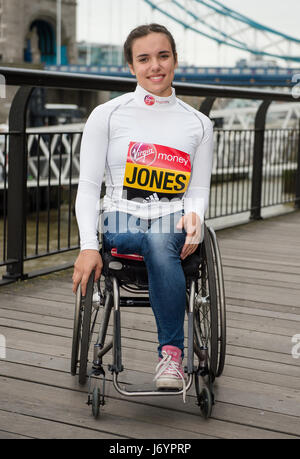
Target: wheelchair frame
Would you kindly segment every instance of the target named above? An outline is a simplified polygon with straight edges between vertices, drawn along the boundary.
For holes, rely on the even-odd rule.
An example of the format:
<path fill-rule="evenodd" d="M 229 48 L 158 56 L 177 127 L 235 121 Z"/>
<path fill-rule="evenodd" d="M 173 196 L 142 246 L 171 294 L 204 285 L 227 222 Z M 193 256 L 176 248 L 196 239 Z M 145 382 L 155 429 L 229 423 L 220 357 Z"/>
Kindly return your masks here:
<path fill-rule="evenodd" d="M 121 258 L 110 257 L 108 262 L 103 258 L 104 266 L 105 284 L 104 295 L 98 281 L 97 290 L 94 294 L 94 272 L 92 272 L 88 282 L 86 296 L 82 298 L 80 286 L 77 291 L 75 308 L 71 364 L 71 374 L 76 375 L 79 365 L 79 384 L 85 384 L 88 376 L 89 383 L 88 394 L 88 405 L 92 405 L 92 412 L 95 418 L 99 416 L 100 406 L 105 405 L 105 384 L 106 376 L 102 359 L 113 348 L 113 363 L 107 367 L 112 374 L 114 387 L 122 395 L 128 397 L 145 396 L 182 395 L 191 388 L 194 377 L 198 404 L 202 414 L 206 418 L 210 417 L 214 400 L 213 381 L 222 374 L 225 362 L 226 346 L 226 312 L 224 283 L 221 258 L 216 236 L 214 230 L 204 225 L 204 240 L 198 247 L 199 263 L 197 273 L 186 275 L 187 287 L 187 315 L 188 319 L 187 356 L 187 365 L 184 369 L 188 376 L 185 390 L 150 390 L 130 391 L 121 388 L 118 381 L 118 376 L 123 370 L 121 340 L 121 307 L 150 307 L 149 298 L 144 296 L 124 297 L 120 296 L 120 287 L 132 293 L 142 294 L 147 292 L 147 284 L 141 284 L 136 287 L 130 287 L 130 283 L 123 283 L 118 278 L 118 274 L 125 266 L 139 268 L 140 261 L 129 262 Z M 94 348 L 94 356 L 91 371 L 87 374 L 88 354 L 100 306 L 104 308 L 102 321 Z M 105 343 L 110 317 L 113 310 L 113 338 L 107 345 Z M 102 391 L 97 385 L 91 390 L 92 379 L 102 379 Z M 203 377 L 204 385 L 200 391 L 199 377 Z M 198 359 L 198 366 L 193 365 L 195 354 Z"/>

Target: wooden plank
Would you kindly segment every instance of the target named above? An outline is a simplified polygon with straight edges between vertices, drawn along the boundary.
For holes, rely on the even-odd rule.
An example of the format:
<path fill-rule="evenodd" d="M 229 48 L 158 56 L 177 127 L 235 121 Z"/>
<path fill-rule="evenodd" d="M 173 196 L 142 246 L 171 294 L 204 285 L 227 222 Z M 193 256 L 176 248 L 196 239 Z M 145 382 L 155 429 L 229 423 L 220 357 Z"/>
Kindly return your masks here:
<path fill-rule="evenodd" d="M 0 326 L 5 327 L 18 328 L 58 335 L 59 336 L 72 337 L 73 329 L 73 319 L 60 318 L 44 315 L 40 315 L 24 312 L 6 309 L 0 309 Z M 244 307 L 242 310 L 238 309 L 238 313 L 232 313 L 231 310 L 227 311 L 227 324 L 229 335 L 232 328 L 236 328 L 240 330 L 249 330 L 274 334 L 283 335 L 290 337 L 296 333 L 295 328 L 295 321 L 278 319 L 270 316 L 264 317 L 257 315 L 245 314 Z M 146 320 L 144 316 L 140 315 L 136 318 L 136 314 L 128 311 L 122 311 L 122 335 L 144 341 L 156 342 L 156 328 L 153 317 Z M 110 324 L 108 331 L 109 335 L 113 332 Z M 100 313 L 96 323 L 100 325 Z M 300 316 L 295 316 L 300 322 Z"/>
<path fill-rule="evenodd" d="M 69 359 L 71 345 L 70 341 L 62 338 L 59 340 L 54 336 L 46 336 L 41 340 L 41 335 L 39 334 L 33 335 L 28 332 L 25 332 L 21 330 L 12 330 L 6 329 L 8 343 L 10 347 L 17 348 L 21 350 L 28 350 L 29 352 L 33 352 L 37 350 L 41 353 L 62 356 Z M 292 366 L 293 362 L 291 356 L 288 360 L 285 355 L 277 352 L 262 351 L 260 350 L 236 346 L 227 345 L 227 355 L 239 358 L 250 358 L 250 364 L 253 362 L 259 362 L 259 366 L 264 366 L 266 362 L 271 364 L 276 363 L 275 368 L 280 366 L 280 362 L 284 364 L 282 372 L 284 375 L 290 368 L 290 373 L 297 375 L 298 373 Z M 130 354 L 130 348 L 136 349 L 137 343 L 123 339 L 123 345 L 124 351 L 127 347 Z M 156 345 L 153 344 L 152 349 L 152 359 L 155 358 Z M 143 360 L 138 359 L 138 363 L 142 364 Z M 289 361 L 291 365 L 286 365 Z"/>
<path fill-rule="evenodd" d="M 30 369 L 31 373 L 33 372 L 31 371 Z M 222 379 L 223 379 L 223 378 L 222 377 Z M 227 400 L 228 400 L 228 399 L 227 398 Z"/>
<path fill-rule="evenodd" d="M 277 335 L 277 339 L 274 341 L 274 334 L 264 330 L 260 331 L 228 327 L 227 344 L 231 345 L 275 352 L 283 354 L 291 355 L 291 337 L 297 333 L 298 329 L 296 325 L 290 336 L 288 335 Z M 72 334 L 70 329 L 63 329 L 62 335 L 55 327 L 51 327 L 47 325 L 26 323 L 20 323 L 17 321 L 6 319 L 0 320 L 0 325 L 4 336 L 11 327 L 14 331 L 13 335 L 8 332 L 7 341 L 7 346 L 11 347 L 11 343 L 15 338 L 14 334 L 17 330 L 21 333 L 28 328 L 28 332 L 31 332 L 36 344 L 40 344 L 41 336 L 52 336 L 63 339 L 67 337 L 71 338 Z M 143 330 L 138 333 L 136 329 L 131 330 L 127 329 L 126 335 L 128 338 L 140 340 L 140 347 L 148 349 L 148 342 L 153 346 L 156 340 L 153 332 L 148 332 L 149 340 L 146 335 L 143 340 Z M 153 330 L 153 323 L 150 328 Z"/>
<path fill-rule="evenodd" d="M 53 301 L 52 299 L 48 299 L 41 301 L 41 299 L 33 297 L 28 297 L 20 294 L 16 295 L 11 294 L 1 293 L 1 300 L 0 305 L 1 309 L 9 309 L 18 311 L 29 312 L 36 314 L 46 314 L 49 316 L 58 317 L 71 318 L 74 313 L 75 300 L 69 303 Z"/>
<path fill-rule="evenodd" d="M 229 303 L 227 303 L 226 307 L 227 315 L 233 317 L 234 317 L 234 312 L 244 317 L 247 321 L 249 316 L 256 319 L 258 321 L 264 318 L 269 319 L 279 319 L 285 326 L 291 323 L 299 322 L 300 318 L 299 314 L 294 313 L 295 308 L 292 307 L 290 308 L 286 306 L 281 307 L 277 305 L 277 306 L 270 303 L 260 303 L 252 301 L 244 300 L 240 300 L 231 298 Z"/>
<path fill-rule="evenodd" d="M 254 301 L 257 300 L 261 302 L 271 302 L 275 304 L 292 306 L 300 310 L 299 293 L 295 290 L 289 290 L 287 296 L 287 292 L 281 288 L 277 287 L 272 287 L 256 285 L 248 284 L 245 283 L 241 284 L 237 282 L 231 281 L 226 282 L 226 290 L 227 294 L 230 298 L 247 299 Z"/>
<path fill-rule="evenodd" d="M 261 338 L 265 341 L 271 335 L 277 334 L 277 344 L 281 347 L 276 347 L 282 352 L 286 352 L 290 353 L 291 345 L 291 337 L 297 333 L 297 326 L 287 328 L 287 330 L 277 327 L 268 326 L 268 322 L 260 324 L 260 326 L 256 325 L 255 319 L 253 319 L 253 323 L 245 322 L 240 326 L 241 320 L 236 321 L 228 320 L 228 345 L 232 344 L 236 346 L 238 337 L 242 334 L 245 338 L 247 333 L 257 332 L 256 337 L 256 344 L 259 344 L 262 340 L 257 340 L 257 336 Z M 10 340 L 15 341 L 16 337 L 14 333 L 11 339 L 11 333 L 6 329 L 23 330 L 31 331 L 36 333 L 36 338 L 38 341 L 41 333 L 68 338 L 72 338 L 72 329 L 58 326 L 54 323 L 50 326 L 38 322 L 20 321 L 7 318 L 0 318 L 0 325 L 4 335 L 7 334 L 8 343 L 8 347 L 11 347 Z M 157 340 L 155 331 L 146 331 L 147 325 L 145 326 L 142 321 L 136 323 L 134 328 L 130 328 L 130 320 L 127 328 L 122 327 L 122 337 L 129 339 L 122 342 L 129 347 L 135 347 L 143 349 L 149 349 L 149 345 L 153 346 Z M 112 330 L 110 325 L 108 332 L 108 337 L 111 336 Z M 150 329 L 155 330 L 155 324 L 152 323 Z M 4 314 L 9 315 L 10 311 L 5 311 Z M 262 348 L 266 345 L 261 344 Z M 95 338 L 97 331 L 95 329 Z M 49 321 L 53 321 L 52 317 Z"/>
<path fill-rule="evenodd" d="M 297 332 L 297 328 L 293 330 L 290 336 L 279 336 L 277 342 L 273 343 L 272 334 L 263 332 L 263 333 L 251 331 L 244 332 L 238 329 L 231 329 L 229 326 L 228 331 L 228 351 L 236 354 L 234 348 L 230 348 L 231 344 L 235 347 L 240 346 L 244 347 L 239 349 L 238 355 L 243 355 L 245 348 L 245 346 L 252 347 L 252 340 L 255 340 L 255 345 L 254 347 L 256 351 L 261 349 L 267 351 L 266 357 L 256 354 L 256 357 L 270 359 L 277 362 L 282 362 L 283 353 L 290 355 L 291 347 L 291 336 Z M 20 336 L 21 344 L 17 346 L 22 349 L 23 341 L 28 341 L 28 334 L 25 333 L 20 329 L 25 328 L 23 323 L 19 324 L 16 322 L 15 327 L 13 332 L 9 332 L 9 328 L 3 328 L 3 334 L 7 334 L 8 347 L 13 347 Z M 149 349 L 147 342 L 155 344 L 156 340 L 156 334 L 152 332 L 142 332 L 140 339 L 137 332 L 137 330 L 123 330 L 122 335 L 128 338 L 137 339 L 139 338 L 144 348 Z M 40 340 L 41 332 L 42 330 L 40 325 L 38 325 L 34 334 L 30 337 L 29 342 L 32 342 L 32 346 L 34 347 L 34 343 L 38 343 L 39 347 L 42 351 Z M 72 335 L 70 330 L 63 330 L 62 338 L 67 337 L 71 338 Z M 48 333 L 51 333 L 59 337 L 59 329 L 54 327 L 53 330 L 47 329 Z M 49 337 L 47 338 L 45 352 L 47 352 L 49 348 L 48 342 Z M 274 360 L 271 352 L 277 351 L 276 359 Z M 33 330 L 34 326 L 29 323 L 29 330 Z M 57 344 L 57 340 L 52 339 L 50 342 L 51 344 L 54 340 Z M 131 347 L 130 343 L 127 341 L 127 345 Z M 248 336 L 248 340 L 246 343 L 245 341 Z M 23 335 L 25 339 L 21 339 Z M 137 346 L 133 343 L 133 347 Z M 256 346 L 260 343 L 260 347 Z"/>
<path fill-rule="evenodd" d="M 232 355 L 248 357 L 252 359 L 268 361 L 293 365 L 295 362 L 291 355 L 291 339 L 275 343 L 272 342 L 272 334 L 267 341 L 263 334 L 258 334 L 262 342 L 253 344 L 253 341 L 258 339 L 251 333 L 246 337 L 244 331 L 239 331 L 234 337 L 230 336 L 228 340 L 227 351 L 228 355 Z M 37 333 L 20 329 L 16 329 L 3 328 L 2 331 L 6 337 L 7 343 L 7 353 L 11 349 L 25 350 L 31 352 L 37 351 L 41 354 L 62 356 L 69 359 L 71 348 L 71 339 L 52 334 L 52 335 Z M 122 345 L 123 351 L 130 355 L 131 352 L 141 352 L 141 357 L 145 351 L 151 353 L 152 359 L 156 358 L 156 350 L 157 346 L 156 342 L 148 342 L 142 341 L 138 342 L 133 338 L 122 338 Z M 271 353 L 267 343 L 271 343 L 273 348 Z M 262 348 L 257 347 L 260 344 Z"/>
<path fill-rule="evenodd" d="M 227 351 L 226 356 L 226 363 L 224 371 L 224 374 L 226 374 L 227 368 L 231 367 L 246 368 L 249 372 L 248 378 L 250 378 L 257 373 L 251 370 L 256 370 L 259 374 L 259 378 L 263 378 L 266 371 L 268 380 L 272 379 L 272 374 L 280 378 L 282 375 L 286 378 L 284 384 L 288 386 L 294 378 L 296 378 L 292 384 L 294 384 L 298 387 L 300 387 L 299 381 L 299 366 L 296 364 L 292 365 L 292 361 L 290 364 L 281 362 L 280 363 L 270 360 L 259 358 L 248 357 L 243 356 L 235 355 Z"/>
<path fill-rule="evenodd" d="M 275 271 L 268 272 L 260 270 L 252 269 L 252 270 L 233 267 L 227 267 L 224 271 L 224 278 L 225 282 L 234 280 L 243 283 L 250 283 L 256 285 L 261 285 L 276 286 L 280 287 L 284 289 L 294 289 L 300 291 L 299 278 L 300 276 L 297 274 L 274 272 Z"/>
<path fill-rule="evenodd" d="M 300 249 L 299 236 L 300 211 L 282 218 L 266 220 L 217 233 L 222 255 L 227 297 L 227 327 L 228 339 L 226 365 L 223 376 L 215 382 L 216 400 L 212 419 L 207 423 L 199 422 L 199 408 L 195 406 L 194 387 L 188 394 L 188 402 L 185 406 L 179 396 L 154 399 L 144 398 L 124 400 L 109 383 L 108 411 L 104 410 L 106 430 L 101 429 L 99 424 L 89 424 L 93 419 L 86 420 L 86 388 L 79 387 L 76 379 L 69 376 L 70 353 L 74 307 L 74 296 L 71 291 L 72 270 L 33 280 L 3 287 L 0 292 L 0 327 L 7 340 L 7 359 L 1 365 L 3 399 L 10 419 L 9 428 L 0 426 L 0 435 L 33 436 L 35 423 L 41 418 L 45 426 L 39 430 L 42 439 L 44 430 L 59 429 L 60 424 L 71 427 L 71 418 L 77 420 L 71 429 L 84 429 L 86 436 L 112 435 L 116 433 L 115 425 L 119 426 L 122 439 L 133 434 L 142 439 L 145 433 L 169 436 L 175 419 L 174 435 L 194 435 L 206 438 L 218 436 L 222 438 L 284 438 L 299 437 L 299 391 L 300 371 L 298 363 L 291 355 L 291 337 L 299 332 Z M 126 369 L 120 376 L 121 382 L 134 388 L 134 384 L 151 385 L 157 357 L 155 325 L 151 308 L 122 311 L 123 359 Z M 5 397 L 5 389 L 18 392 L 17 400 L 9 406 Z M 23 421 L 26 417 L 33 426 L 24 431 Z M 105 363 L 111 363 L 111 353 L 105 357 Z M 21 398 L 23 384 L 25 397 Z M 82 400 L 81 406 L 72 406 Z"/>
<path fill-rule="evenodd" d="M 0 410 L 0 429 L 6 429 L 9 433 L 7 438 L 25 438 L 48 439 L 118 439 L 124 438 L 121 436 L 99 431 L 95 429 L 87 428 L 84 426 L 75 426 L 70 423 L 62 423 L 53 421 L 49 421 L 40 417 L 34 417 L 13 412 Z M 0 439 L 2 434 L 0 430 Z"/>
<path fill-rule="evenodd" d="M 19 439 L 31 439 L 36 437 L 30 437 L 18 434 L 8 432 L 4 430 L 0 430 L 0 440 L 4 440 Z"/>
<path fill-rule="evenodd" d="M 150 419 L 161 426 L 166 426 L 182 432 L 183 438 L 187 438 L 184 433 L 188 431 L 190 435 L 194 433 L 199 436 L 200 435 L 216 436 L 220 438 L 231 438 L 232 432 L 232 422 L 228 423 L 214 417 L 207 424 L 199 415 L 199 409 L 189 400 L 188 404 L 183 404 L 179 397 L 160 397 L 153 399 L 140 398 L 133 402 L 129 401 L 118 395 L 112 387 L 109 387 L 109 394 L 107 405 L 103 411 L 103 419 L 102 428 L 105 424 L 106 420 L 106 411 L 126 417 L 130 419 L 133 417 L 141 422 L 146 422 Z M 49 394 L 54 388 L 52 384 L 61 389 L 66 387 L 69 383 L 68 378 L 62 375 L 40 369 L 34 372 L 29 370 L 23 374 L 32 381 L 36 381 L 47 385 Z M 244 418 L 244 425 L 236 424 L 234 428 L 234 438 L 291 438 L 281 431 L 270 432 L 263 429 L 257 429 L 253 426 Z M 86 414 L 82 411 L 87 407 L 77 405 L 75 410 L 80 410 L 81 415 Z M 174 410 L 180 410 L 180 416 L 174 417 Z M 28 379 L 25 380 L 25 403 L 27 397 L 26 386 Z M 78 403 L 82 402 L 82 397 L 78 395 Z M 40 385 L 35 384 L 35 386 L 40 391 Z M 14 379 L 10 379 L 13 386 L 15 383 Z M 299 424 L 295 423 L 295 427 L 299 429 Z M 285 417 L 286 422 L 290 417 Z M 56 400 L 60 403 L 60 397 Z M 73 393 L 76 386 L 76 384 L 73 388 Z M 217 411 L 217 405 L 214 411 Z M 277 425 L 277 429 L 281 426 Z"/>
<path fill-rule="evenodd" d="M 247 313 L 247 308 L 252 309 L 257 314 L 259 310 L 264 311 L 268 311 L 267 315 L 270 314 L 270 317 L 278 317 L 283 318 L 285 317 L 289 320 L 295 320 L 299 321 L 299 309 L 295 307 L 284 304 L 276 304 L 268 302 L 257 300 L 255 301 L 250 299 L 244 298 L 230 298 L 227 294 L 227 307 L 229 307 L 236 311 L 240 310 L 242 312 L 244 306 Z"/>
<path fill-rule="evenodd" d="M 260 262 L 266 264 L 270 267 L 274 267 L 275 271 L 277 271 L 280 265 L 286 266 L 291 268 L 290 271 L 298 274 L 298 272 L 300 265 L 299 260 L 299 256 L 298 252 L 289 253 L 285 253 L 285 256 L 281 253 L 255 252 L 254 248 L 249 247 L 247 251 L 243 248 L 239 249 L 233 245 L 230 247 L 222 248 L 222 259 L 228 259 L 229 256 L 231 260 L 242 260 L 255 262 L 255 264 L 261 269 Z M 231 255 L 234 253 L 234 256 Z"/>
<path fill-rule="evenodd" d="M 1 377 L 0 391 L 2 400 L 1 405 L 5 411 L 10 411 L 11 405 L 20 414 L 77 426 L 82 426 L 113 435 L 117 433 L 121 436 L 128 438 L 209 438 L 213 436 L 204 434 L 205 424 L 202 420 L 203 427 L 195 424 L 193 415 L 188 427 L 193 427 L 193 431 L 186 428 L 181 428 L 183 421 L 179 425 L 175 422 L 173 413 L 164 412 L 154 416 L 156 410 L 150 407 L 121 400 L 109 399 L 109 411 L 106 406 L 102 413 L 101 422 L 92 418 L 90 410 L 86 406 L 86 394 L 75 390 L 70 390 L 54 386 Z"/>
<path fill-rule="evenodd" d="M 263 360 L 237 356 L 227 353 L 224 375 L 231 375 L 234 371 L 240 371 L 240 375 L 243 374 L 243 369 L 247 370 L 245 377 L 246 380 L 250 379 L 269 383 L 274 381 L 274 375 L 276 375 L 276 384 L 285 387 L 299 388 L 299 366 L 276 363 L 269 360 Z M 70 359 L 67 357 L 42 354 L 32 351 L 27 351 L 23 349 L 8 349 L 6 361 L 31 365 L 68 372 L 70 371 Z M 127 357 L 124 361 L 126 370 L 134 371 L 132 362 Z M 112 359 L 110 352 L 103 360 L 107 363 L 111 363 Z M 152 367 L 148 365 L 148 373 L 151 373 Z M 155 355 L 150 358 L 154 361 Z M 138 370 L 143 370 L 143 367 L 139 367 Z"/>
<path fill-rule="evenodd" d="M 262 376 L 263 384 L 256 380 L 254 372 L 250 378 L 251 371 L 241 370 L 235 374 L 228 368 L 229 376 L 224 373 L 221 379 L 221 383 L 217 382 L 217 387 L 219 387 L 217 394 L 217 400 L 232 403 L 237 395 L 242 393 L 243 400 L 243 404 L 247 406 L 254 407 L 253 400 L 260 398 L 262 404 L 261 409 L 270 411 L 269 398 L 282 395 L 283 391 L 280 386 L 280 376 L 275 381 L 274 374 L 264 373 L 264 378 Z M 123 360 L 126 370 L 122 375 L 122 380 L 127 381 L 126 377 L 130 377 L 131 371 L 143 373 L 143 378 L 140 374 L 138 378 L 141 384 L 150 384 L 153 377 L 155 362 L 153 356 L 149 358 L 149 351 L 146 358 L 145 352 L 129 352 L 125 349 L 123 353 L 124 360 Z M 290 414 L 286 412 L 291 409 L 294 416 L 295 410 L 299 409 L 299 403 L 297 408 L 294 406 L 299 398 L 299 391 L 287 387 L 283 380 L 284 388 L 284 397 L 286 397 L 285 403 L 279 403 L 281 409 L 284 409 L 285 414 Z M 40 363 L 41 356 L 36 356 L 34 363 L 35 366 L 45 366 Z M 255 394 L 248 401 L 249 395 L 249 387 L 252 387 Z M 233 380 L 237 388 L 233 395 L 230 391 L 233 385 Z M 297 381 L 300 378 L 294 379 L 294 387 L 298 388 Z M 136 380 L 129 379 L 130 384 Z M 106 362 L 110 363 L 111 358 Z M 25 374 L 24 368 L 22 373 Z M 153 364 L 149 364 L 152 360 Z M 10 359 L 10 354 L 7 358 Z M 32 362 L 34 355 L 31 359 Z"/>
<path fill-rule="evenodd" d="M 248 242 L 241 240 L 237 240 L 227 241 L 221 245 L 222 256 L 232 256 L 237 258 L 244 257 L 251 260 L 257 259 L 272 264 L 277 264 L 280 263 L 290 266 L 300 267 L 300 263 L 297 256 L 299 252 L 296 243 L 293 247 L 289 242 L 289 246 L 285 247 L 281 244 L 274 249 L 273 240 L 272 244 L 262 241 L 258 239 Z"/>
<path fill-rule="evenodd" d="M 240 306 L 236 306 L 229 304 L 227 306 L 227 318 L 228 328 L 234 325 L 240 328 L 253 329 L 262 329 L 270 324 L 278 327 L 278 332 L 291 337 L 294 333 L 295 322 L 300 321 L 300 315 L 285 312 L 281 313 L 275 310 L 274 305 L 264 303 L 262 307 L 270 309 L 258 309 L 257 303 L 232 299 L 229 302 L 240 304 Z M 23 305 L 19 302 L 17 304 L 12 300 L 12 307 L 9 302 L 1 307 L 0 312 L 0 317 L 5 318 L 18 318 L 27 322 L 46 324 L 50 324 L 56 327 L 58 335 L 62 327 L 61 334 L 66 336 L 66 330 L 64 334 L 63 328 L 70 329 L 73 327 L 73 312 L 68 308 L 68 314 L 65 308 L 58 308 L 57 312 L 50 308 L 43 308 L 40 302 L 37 307 L 31 307 L 31 303 Z M 123 319 L 122 324 L 124 328 L 136 329 L 142 330 L 146 332 L 145 338 L 149 332 L 148 330 L 152 328 L 153 332 L 153 337 L 156 337 L 152 311 L 148 311 L 147 319 L 140 320 L 140 316 L 145 316 L 141 311 L 137 317 L 137 313 L 127 310 L 122 310 L 122 316 Z M 237 320 L 241 319 L 241 323 L 231 321 L 231 317 Z M 245 306 L 245 304 L 251 304 L 251 308 Z M 3 322 L 2 325 L 8 325 Z M 148 318 L 151 318 L 149 322 Z"/>
<path fill-rule="evenodd" d="M 232 249 L 230 254 L 225 255 L 224 249 L 220 249 L 222 250 L 222 264 L 225 273 L 228 267 L 230 268 L 234 267 L 247 269 L 258 272 L 281 273 L 288 273 L 298 275 L 300 275 L 300 267 L 286 263 L 281 262 L 276 264 L 269 262 L 263 258 L 247 258 L 242 256 L 238 257 L 231 254 L 234 253 L 234 249 Z"/>
<path fill-rule="evenodd" d="M 239 249 L 245 249 L 246 253 L 252 246 L 256 253 L 266 253 L 275 254 L 277 253 L 284 254 L 287 252 L 293 253 L 293 248 L 290 242 L 290 238 L 297 241 L 297 230 L 292 234 L 287 233 L 285 237 L 281 234 L 279 232 L 273 233 L 269 231 L 264 235 L 258 231 L 259 237 L 255 238 L 254 233 L 249 233 L 248 238 L 241 234 L 239 238 L 233 235 L 232 234 L 230 238 L 228 233 L 226 239 L 226 248 L 233 245 Z M 299 251 L 299 245 L 295 244 L 294 253 Z M 223 247 L 225 244 L 224 239 L 219 243 Z M 274 245 L 276 246 L 276 250 L 274 250 Z"/>

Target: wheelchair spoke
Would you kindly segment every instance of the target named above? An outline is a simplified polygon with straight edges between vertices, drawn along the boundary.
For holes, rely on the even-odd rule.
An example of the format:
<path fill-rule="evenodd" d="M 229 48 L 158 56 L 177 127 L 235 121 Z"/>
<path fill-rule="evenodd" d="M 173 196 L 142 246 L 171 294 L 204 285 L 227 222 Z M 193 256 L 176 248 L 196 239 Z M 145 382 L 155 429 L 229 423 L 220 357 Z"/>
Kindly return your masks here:
<path fill-rule="evenodd" d="M 218 341 L 218 326 L 216 289 L 216 279 L 213 267 L 213 256 L 207 235 L 206 233 L 202 255 L 202 260 L 199 271 L 199 278 L 196 287 L 194 330 L 195 332 L 195 351 L 199 360 L 199 364 L 202 369 L 202 374 L 209 374 L 213 380 L 217 371 Z"/>
<path fill-rule="evenodd" d="M 92 316 L 91 320 L 92 324 L 90 332 L 89 341 L 89 348 L 90 346 L 93 335 L 94 330 L 99 309 L 95 309 L 92 315 Z"/>

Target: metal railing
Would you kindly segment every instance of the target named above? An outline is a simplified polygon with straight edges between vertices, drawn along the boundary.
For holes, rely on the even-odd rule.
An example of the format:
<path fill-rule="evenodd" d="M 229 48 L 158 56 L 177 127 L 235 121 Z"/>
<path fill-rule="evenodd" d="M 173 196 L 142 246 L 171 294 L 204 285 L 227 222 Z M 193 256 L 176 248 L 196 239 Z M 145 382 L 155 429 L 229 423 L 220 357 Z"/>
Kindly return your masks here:
<path fill-rule="evenodd" d="M 264 129 L 263 160 L 259 170 L 261 191 L 260 197 L 256 198 L 252 184 L 254 179 L 258 181 L 258 177 L 254 175 L 254 151 L 255 137 L 261 131 L 248 129 L 224 130 L 215 129 L 214 156 L 210 202 L 207 214 L 208 219 L 218 218 L 250 211 L 251 218 L 256 219 L 261 218 L 261 209 L 281 204 L 294 203 L 299 208 L 299 186 L 297 195 L 296 179 L 299 174 L 299 161 L 300 133 L 299 129 Z"/>
<path fill-rule="evenodd" d="M 24 230 L 30 225 L 32 229 L 31 240 L 31 248 L 27 237 L 24 249 L 24 261 L 48 255 L 53 255 L 64 251 L 78 248 L 79 242 L 77 227 L 74 217 L 74 210 L 75 194 L 78 183 L 79 173 L 79 149 L 82 132 L 66 132 L 62 133 L 44 132 L 27 134 L 28 162 L 27 193 L 27 204 L 30 197 L 30 206 L 31 212 L 27 214 L 27 224 Z"/>
<path fill-rule="evenodd" d="M 85 90 L 99 90 L 125 92 L 134 91 L 136 82 L 131 79 L 103 77 L 7 68 L 0 68 L 0 73 L 5 77 L 7 85 L 20 85 L 12 103 L 9 118 L 9 132 L 0 135 L 0 188 L 2 195 L 0 199 L 1 224 L 0 229 L 0 266 L 6 266 L 7 270 L 2 282 L 7 282 L 33 275 L 24 271 L 24 263 L 37 259 L 63 253 L 79 248 L 79 240 L 74 208 L 79 172 L 79 154 L 82 129 L 52 132 L 53 130 L 26 129 L 26 114 L 28 103 L 34 87 L 41 86 Z M 174 83 L 177 96 L 190 95 L 204 97 L 199 110 L 208 115 L 216 98 L 236 98 L 262 100 L 256 113 L 254 129 L 215 129 L 214 155 L 210 205 L 207 214 L 208 219 L 248 212 L 251 219 L 261 219 L 261 208 L 289 202 L 300 208 L 300 129 L 265 129 L 266 113 L 272 101 L 296 102 L 290 94 L 278 92 L 178 83 Z M 62 265 L 38 270 L 35 274 L 64 268 L 72 265 L 73 261 Z"/>

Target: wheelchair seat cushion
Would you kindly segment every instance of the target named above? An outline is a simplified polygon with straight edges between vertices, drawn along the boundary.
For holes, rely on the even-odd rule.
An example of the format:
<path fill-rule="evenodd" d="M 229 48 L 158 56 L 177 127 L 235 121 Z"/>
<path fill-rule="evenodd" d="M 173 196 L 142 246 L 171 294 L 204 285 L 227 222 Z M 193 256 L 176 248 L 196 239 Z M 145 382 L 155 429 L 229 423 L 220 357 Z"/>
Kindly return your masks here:
<path fill-rule="evenodd" d="M 105 277 L 115 276 L 121 283 L 135 284 L 139 287 L 143 288 L 147 288 L 148 284 L 148 278 L 147 269 L 144 261 L 140 259 L 142 257 L 135 255 L 140 258 L 134 258 L 126 254 L 117 254 L 114 252 L 105 251 L 102 255 L 103 263 L 103 273 Z"/>
<path fill-rule="evenodd" d="M 142 261 L 144 260 L 143 256 L 136 254 L 120 254 L 118 253 L 116 248 L 112 248 L 111 251 L 111 255 L 115 257 L 132 260 L 138 261 Z"/>
<path fill-rule="evenodd" d="M 133 283 L 144 288 L 148 286 L 148 275 L 146 266 L 142 256 L 135 254 L 118 254 L 115 248 L 110 251 L 106 251 L 102 253 L 103 263 L 103 272 L 104 276 L 114 276 L 122 283 Z M 199 267 L 201 263 L 201 250 L 199 249 L 182 262 L 183 270 L 186 278 L 199 278 Z"/>

